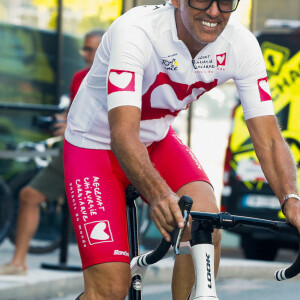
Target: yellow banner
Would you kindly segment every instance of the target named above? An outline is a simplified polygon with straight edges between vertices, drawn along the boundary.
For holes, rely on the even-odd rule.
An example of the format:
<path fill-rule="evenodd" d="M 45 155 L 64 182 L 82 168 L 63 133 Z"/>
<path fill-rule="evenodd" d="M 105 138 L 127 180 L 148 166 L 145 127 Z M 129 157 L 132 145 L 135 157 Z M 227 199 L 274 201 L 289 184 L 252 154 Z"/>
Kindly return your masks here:
<path fill-rule="evenodd" d="M 122 0 L 103 0 L 99 1 L 91 0 L 63 0 L 63 7 L 69 9 L 83 12 L 84 17 L 88 17 L 98 15 L 100 20 L 104 22 L 116 19 L 117 17 L 121 15 L 122 9 Z M 51 8 L 57 7 L 59 1 L 55 0 L 33 0 L 33 5 L 44 7 Z"/>

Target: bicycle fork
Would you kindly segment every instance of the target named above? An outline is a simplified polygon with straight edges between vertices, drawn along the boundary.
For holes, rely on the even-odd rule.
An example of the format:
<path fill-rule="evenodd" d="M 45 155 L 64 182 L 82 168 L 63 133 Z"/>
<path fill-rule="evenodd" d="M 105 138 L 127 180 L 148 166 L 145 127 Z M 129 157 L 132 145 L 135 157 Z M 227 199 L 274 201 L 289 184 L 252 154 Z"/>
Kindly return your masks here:
<path fill-rule="evenodd" d="M 190 296 L 188 299 L 191 300 L 197 299 L 202 300 L 218 300 L 216 292 L 215 280 L 214 271 L 214 247 L 212 243 L 212 236 L 213 228 L 205 226 L 199 221 L 193 221 L 192 226 L 192 238 L 191 242 L 192 250 L 191 249 L 195 272 L 195 283 Z"/>

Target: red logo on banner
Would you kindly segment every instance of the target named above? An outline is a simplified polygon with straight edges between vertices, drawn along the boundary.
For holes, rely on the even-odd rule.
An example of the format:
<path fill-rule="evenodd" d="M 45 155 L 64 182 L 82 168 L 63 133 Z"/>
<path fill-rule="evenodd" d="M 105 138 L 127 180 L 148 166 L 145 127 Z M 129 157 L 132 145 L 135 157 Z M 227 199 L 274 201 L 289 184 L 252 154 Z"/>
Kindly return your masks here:
<path fill-rule="evenodd" d="M 110 227 L 109 221 L 105 220 L 103 221 L 97 221 L 89 223 L 84 224 L 90 245 L 106 242 L 111 242 L 114 240 L 113 239 Z"/>
<path fill-rule="evenodd" d="M 271 93 L 268 82 L 268 78 L 266 77 L 264 78 L 258 79 L 258 85 L 260 96 L 261 101 L 267 101 L 272 100 Z"/>
<path fill-rule="evenodd" d="M 134 92 L 135 90 L 135 74 L 134 72 L 126 71 L 111 69 L 108 78 L 108 94 L 121 91 L 129 91 Z"/>
<path fill-rule="evenodd" d="M 217 68 L 219 66 L 225 66 L 226 62 L 226 53 L 221 54 L 217 55 L 216 56 L 217 64 Z"/>

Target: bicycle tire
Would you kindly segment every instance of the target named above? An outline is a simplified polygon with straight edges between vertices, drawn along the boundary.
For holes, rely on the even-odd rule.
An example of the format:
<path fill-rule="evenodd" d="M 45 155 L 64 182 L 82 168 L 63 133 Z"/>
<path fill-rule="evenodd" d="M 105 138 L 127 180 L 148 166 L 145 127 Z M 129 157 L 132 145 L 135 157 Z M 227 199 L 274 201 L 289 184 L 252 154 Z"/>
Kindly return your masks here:
<path fill-rule="evenodd" d="M 0 177 L 0 243 L 7 237 L 12 221 L 13 210 L 12 206 L 13 200 L 11 192 L 9 187 L 5 181 Z"/>
<path fill-rule="evenodd" d="M 43 254 L 48 253 L 53 251 L 59 247 L 61 243 L 61 235 L 60 231 L 62 218 L 61 212 L 59 216 L 56 210 L 53 210 L 53 205 L 56 206 L 57 205 L 61 207 L 62 203 L 58 203 L 59 200 L 54 203 L 50 202 L 49 206 L 46 202 L 46 207 L 41 206 L 40 224 L 36 233 L 33 239 L 31 240 L 28 252 L 34 254 Z M 15 176 L 9 183 L 10 188 L 11 188 L 14 206 L 14 211 L 12 219 L 12 223 L 10 227 L 8 232 L 8 236 L 11 242 L 15 245 L 16 233 L 16 226 L 18 211 L 18 204 L 19 206 L 18 196 L 21 189 L 28 184 L 33 177 L 39 172 L 39 169 L 31 169 L 23 172 Z M 41 229 L 43 225 L 48 222 L 51 222 L 51 226 L 47 226 L 53 228 L 50 235 L 48 232 L 46 237 L 41 238 Z M 59 223 L 56 227 L 60 228 L 55 231 L 55 227 L 52 223 L 55 218 L 56 221 L 59 217 Z"/>

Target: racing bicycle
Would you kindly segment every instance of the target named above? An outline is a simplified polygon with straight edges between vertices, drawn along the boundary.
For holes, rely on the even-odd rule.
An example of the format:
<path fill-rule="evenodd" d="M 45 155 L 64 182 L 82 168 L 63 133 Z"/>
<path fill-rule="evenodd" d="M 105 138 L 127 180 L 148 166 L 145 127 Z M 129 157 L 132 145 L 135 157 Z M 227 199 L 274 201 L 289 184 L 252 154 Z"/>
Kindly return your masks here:
<path fill-rule="evenodd" d="M 12 214 L 12 206 L 13 200 L 12 196 L 11 191 L 7 183 L 0 176 L 0 243 L 4 240 L 7 235 L 8 232 L 11 225 L 13 212 Z"/>
<path fill-rule="evenodd" d="M 172 246 L 176 256 L 186 252 L 188 250 L 180 248 L 180 242 L 189 217 L 192 216 L 192 232 L 191 249 L 195 270 L 195 283 L 188 300 L 198 299 L 205 300 L 218 300 L 216 289 L 214 273 L 214 247 L 212 241 L 212 233 L 215 228 L 229 230 L 238 227 L 252 228 L 257 227 L 280 233 L 289 234 L 294 234 L 298 236 L 298 242 L 300 243 L 299 235 L 295 227 L 283 222 L 233 215 L 226 212 L 216 213 L 195 212 L 191 210 L 193 201 L 190 197 L 186 196 L 181 197 L 179 203 L 184 219 L 185 225 L 183 229 L 176 228 L 171 235 L 171 243 L 163 238 L 155 250 L 139 255 L 139 250 L 136 209 L 134 200 L 138 197 L 138 193 L 132 185 L 126 190 L 128 226 L 128 232 L 130 251 L 132 280 L 130 290 L 128 296 L 128 300 L 142 300 L 142 288 L 143 280 L 148 266 L 157 262 L 166 256 Z M 295 261 L 290 267 L 276 271 L 274 276 L 277 281 L 280 281 L 294 277 L 300 273 L 300 251 Z"/>

